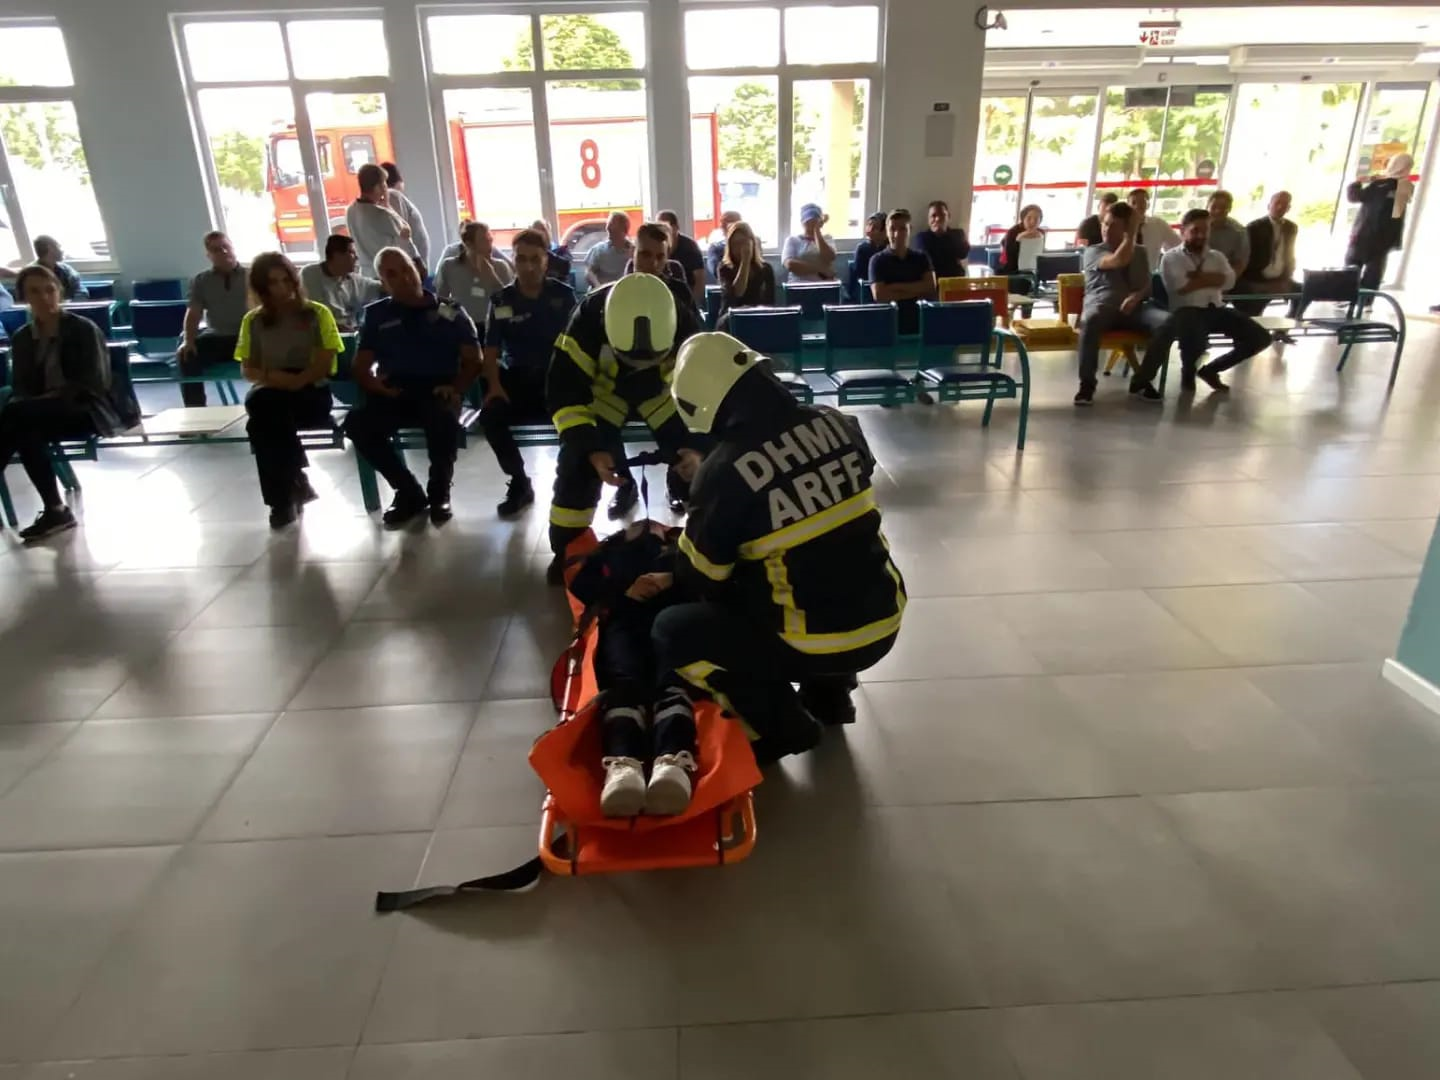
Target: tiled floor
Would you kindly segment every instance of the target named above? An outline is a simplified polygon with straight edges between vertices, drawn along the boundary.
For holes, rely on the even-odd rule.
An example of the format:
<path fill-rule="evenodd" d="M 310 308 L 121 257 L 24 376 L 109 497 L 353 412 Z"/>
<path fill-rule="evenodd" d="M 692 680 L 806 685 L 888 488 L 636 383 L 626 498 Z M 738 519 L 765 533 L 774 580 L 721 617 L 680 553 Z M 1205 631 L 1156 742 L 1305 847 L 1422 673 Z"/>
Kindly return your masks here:
<path fill-rule="evenodd" d="M 1415 325 L 1399 387 L 1386 395 L 1384 353 L 1364 352 L 1337 381 L 1332 350 L 1313 344 L 1255 361 L 1230 398 L 1133 404 L 1111 378 L 1090 413 L 1073 412 L 1069 357 L 1041 356 L 1028 451 L 1015 455 L 1013 408 L 982 432 L 978 409 L 866 410 L 888 531 L 914 597 L 897 650 L 865 677 L 857 725 L 768 777 L 758 794 L 761 840 L 750 862 L 729 870 L 545 881 L 533 892 L 384 917 L 371 912 L 374 891 L 501 870 L 532 854 L 540 792 L 524 753 L 553 717 L 544 697 L 569 620 L 543 584 L 544 508 L 513 525 L 491 519 L 501 484 L 482 444 L 462 458 L 456 520 L 444 530 L 387 535 L 362 515 L 350 457 L 317 453 L 313 473 L 323 496 L 297 531 L 273 537 L 266 528 L 243 447 L 117 452 L 82 468 L 84 529 L 36 551 L 0 546 L 0 1080 L 455 1080 L 474 1077 L 885 1080 L 1433 1080 L 1440 1071 L 1440 722 L 1382 682 L 1440 504 L 1440 326 Z M 24 513 L 34 512 L 22 474 L 7 474 Z M 554 458 L 535 454 L 536 474 L 547 483 Z"/>

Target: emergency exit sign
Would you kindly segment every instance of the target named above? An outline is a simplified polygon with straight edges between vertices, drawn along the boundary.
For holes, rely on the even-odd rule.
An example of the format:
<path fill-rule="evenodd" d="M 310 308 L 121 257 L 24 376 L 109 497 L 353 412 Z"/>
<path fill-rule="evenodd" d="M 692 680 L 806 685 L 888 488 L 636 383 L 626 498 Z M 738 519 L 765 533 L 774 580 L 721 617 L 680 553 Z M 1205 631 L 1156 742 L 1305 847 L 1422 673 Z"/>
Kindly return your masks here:
<path fill-rule="evenodd" d="M 1174 47 L 1181 24 L 1177 19 L 1168 21 L 1140 21 L 1139 26 L 1139 43 L 1145 47 Z"/>

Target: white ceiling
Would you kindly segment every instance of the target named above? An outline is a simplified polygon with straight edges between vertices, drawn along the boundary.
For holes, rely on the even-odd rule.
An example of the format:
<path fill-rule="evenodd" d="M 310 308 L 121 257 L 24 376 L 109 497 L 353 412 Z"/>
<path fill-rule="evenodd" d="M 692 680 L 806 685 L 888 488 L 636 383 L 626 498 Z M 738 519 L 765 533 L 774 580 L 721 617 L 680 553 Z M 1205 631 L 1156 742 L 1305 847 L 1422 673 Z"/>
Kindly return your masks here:
<path fill-rule="evenodd" d="M 1140 21 L 1178 19 L 1181 24 L 1173 50 L 1224 49 L 1239 45 L 1304 44 L 1440 43 L 1440 7 L 1316 7 L 1293 5 L 1276 7 L 1024 10 L 1004 10 L 1010 29 L 989 31 L 987 49 L 1138 46 Z"/>

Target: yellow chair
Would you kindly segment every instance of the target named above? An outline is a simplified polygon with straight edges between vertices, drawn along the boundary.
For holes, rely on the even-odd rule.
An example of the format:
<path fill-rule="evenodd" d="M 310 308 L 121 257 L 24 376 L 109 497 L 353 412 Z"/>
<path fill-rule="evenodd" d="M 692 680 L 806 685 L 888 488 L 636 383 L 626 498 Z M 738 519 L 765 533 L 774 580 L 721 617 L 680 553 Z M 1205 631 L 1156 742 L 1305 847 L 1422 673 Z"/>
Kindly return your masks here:
<path fill-rule="evenodd" d="M 1148 343 L 1148 335 L 1142 332 L 1121 330 L 1107 333 L 1101 336 L 1101 347 L 1110 350 L 1103 373 L 1109 376 L 1118 362 L 1123 358 L 1131 374 L 1138 372 L 1140 367 L 1135 349 Z M 1078 320 L 1083 308 L 1084 290 L 1084 275 L 1080 273 L 1065 273 L 1057 276 L 1058 304 L 1061 319 L 1068 321 L 1073 316 Z"/>
<path fill-rule="evenodd" d="M 994 308 L 997 320 L 1005 327 L 1010 327 L 1009 286 L 1008 278 L 1004 276 L 974 277 L 942 277 L 937 283 L 940 302 L 949 302 L 979 299 L 990 299 Z"/>

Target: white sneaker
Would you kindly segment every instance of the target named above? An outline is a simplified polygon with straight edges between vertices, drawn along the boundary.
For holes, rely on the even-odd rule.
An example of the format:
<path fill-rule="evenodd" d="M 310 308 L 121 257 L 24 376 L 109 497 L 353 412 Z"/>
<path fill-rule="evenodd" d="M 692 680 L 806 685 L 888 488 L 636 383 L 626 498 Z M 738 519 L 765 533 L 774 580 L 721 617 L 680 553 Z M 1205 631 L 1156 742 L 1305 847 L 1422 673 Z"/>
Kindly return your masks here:
<path fill-rule="evenodd" d="M 678 753 L 657 756 L 652 766 L 651 775 L 645 798 L 645 809 L 648 814 L 660 816 L 673 816 L 682 813 L 688 806 L 692 793 L 692 784 L 689 773 L 695 771 L 696 765 L 693 755 L 686 750 Z"/>
<path fill-rule="evenodd" d="M 601 760 L 606 770 L 606 777 L 601 796 L 602 813 L 607 817 L 631 817 L 639 814 L 646 805 L 646 789 L 642 763 L 637 759 L 625 757 L 607 757 Z"/>

